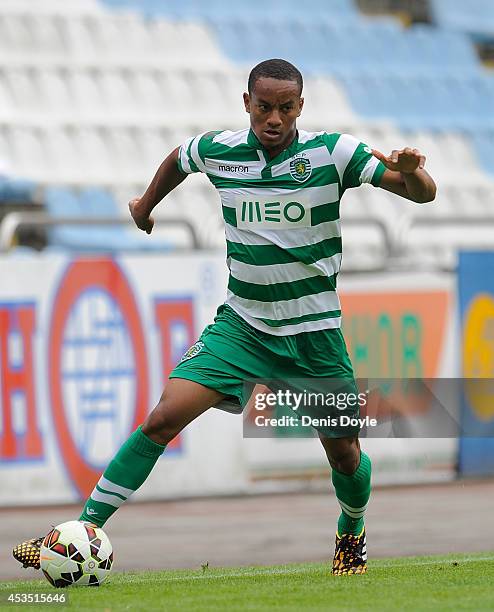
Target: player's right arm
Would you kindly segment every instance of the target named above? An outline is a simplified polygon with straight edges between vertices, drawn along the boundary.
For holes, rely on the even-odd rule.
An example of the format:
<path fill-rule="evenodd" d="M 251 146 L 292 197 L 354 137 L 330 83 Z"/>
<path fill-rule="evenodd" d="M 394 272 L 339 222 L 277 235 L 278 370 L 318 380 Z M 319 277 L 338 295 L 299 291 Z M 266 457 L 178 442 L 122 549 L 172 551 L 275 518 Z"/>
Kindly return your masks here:
<path fill-rule="evenodd" d="M 154 177 L 142 197 L 132 199 L 129 203 L 129 210 L 132 217 L 138 228 L 150 234 L 154 225 L 154 220 L 151 213 L 154 208 L 162 199 L 182 182 L 187 177 L 188 173 L 183 171 L 179 163 L 179 152 L 180 148 L 176 148 L 167 156 L 158 169 Z"/>

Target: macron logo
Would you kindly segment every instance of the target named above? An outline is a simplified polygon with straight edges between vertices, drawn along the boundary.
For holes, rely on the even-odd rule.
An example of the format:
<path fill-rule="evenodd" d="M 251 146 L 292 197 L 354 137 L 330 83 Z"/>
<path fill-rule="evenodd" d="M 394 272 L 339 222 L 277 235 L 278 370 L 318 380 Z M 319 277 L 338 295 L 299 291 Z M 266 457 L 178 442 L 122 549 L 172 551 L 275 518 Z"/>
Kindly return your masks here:
<path fill-rule="evenodd" d="M 237 179 L 240 178 L 261 178 L 261 171 L 265 164 L 265 160 L 253 161 L 234 160 L 209 158 L 205 157 L 204 163 L 207 173 L 213 175 L 228 179 L 229 178 Z"/>
<path fill-rule="evenodd" d="M 97 514 L 97 511 L 91 508 L 88 508 L 87 511 L 86 511 L 88 515 L 93 515 Z"/>
<path fill-rule="evenodd" d="M 228 165 L 224 164 L 226 165 L 219 165 L 218 167 L 218 171 L 223 172 L 234 172 L 245 173 L 249 172 L 249 167 L 244 165 Z"/>

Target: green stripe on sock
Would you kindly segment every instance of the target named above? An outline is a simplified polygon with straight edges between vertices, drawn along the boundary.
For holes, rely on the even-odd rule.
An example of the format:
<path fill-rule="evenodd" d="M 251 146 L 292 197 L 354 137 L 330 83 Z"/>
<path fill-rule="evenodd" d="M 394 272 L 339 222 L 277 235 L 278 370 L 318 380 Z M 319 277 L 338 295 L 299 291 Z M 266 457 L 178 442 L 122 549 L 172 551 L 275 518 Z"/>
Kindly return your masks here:
<path fill-rule="evenodd" d="M 102 493 L 109 495 L 113 495 L 125 501 L 128 498 L 115 492 L 109 491 L 101 487 L 97 484 L 96 487 L 96 489 Z"/>

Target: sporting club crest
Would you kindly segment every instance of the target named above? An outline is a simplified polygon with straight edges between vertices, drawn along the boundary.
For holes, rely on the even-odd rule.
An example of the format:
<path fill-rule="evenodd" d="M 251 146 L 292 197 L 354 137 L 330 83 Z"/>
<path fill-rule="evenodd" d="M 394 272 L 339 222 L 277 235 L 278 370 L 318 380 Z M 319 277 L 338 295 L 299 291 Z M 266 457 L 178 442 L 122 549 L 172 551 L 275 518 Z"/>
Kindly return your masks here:
<path fill-rule="evenodd" d="M 311 175 L 312 171 L 310 160 L 306 158 L 299 157 L 292 160 L 290 164 L 290 174 L 295 180 L 299 182 L 303 182 L 308 179 Z"/>
<path fill-rule="evenodd" d="M 188 349 L 181 359 L 180 362 L 181 363 L 194 357 L 203 349 L 204 345 L 204 343 L 200 341 L 198 341 Z"/>

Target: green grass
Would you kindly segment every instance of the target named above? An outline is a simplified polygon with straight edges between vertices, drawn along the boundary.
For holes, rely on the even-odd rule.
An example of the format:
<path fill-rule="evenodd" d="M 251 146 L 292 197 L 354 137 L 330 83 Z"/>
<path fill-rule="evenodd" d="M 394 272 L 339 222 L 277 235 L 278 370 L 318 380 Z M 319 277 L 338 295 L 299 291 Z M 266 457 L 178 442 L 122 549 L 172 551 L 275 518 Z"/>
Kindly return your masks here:
<path fill-rule="evenodd" d="M 335 577 L 331 576 L 327 564 L 303 564 L 265 567 L 217 568 L 152 572 L 120 573 L 116 572 L 99 588 L 73 587 L 65 591 L 51 590 L 55 593 L 66 592 L 69 596 L 69 607 L 82 611 L 158 610 L 186 612 L 252 610 L 261 612 L 272 610 L 300 612 L 336 610 L 340 611 L 369 610 L 389 611 L 446 610 L 494 610 L 494 552 L 471 555 L 460 555 L 372 560 L 367 575 Z M 0 608 L 5 609 L 23 609 L 26 605 L 6 606 L 8 593 L 47 591 L 51 588 L 43 579 L 27 582 L 0 583 Z M 61 606 L 37 605 L 37 609 L 45 610 L 68 609 Z"/>

